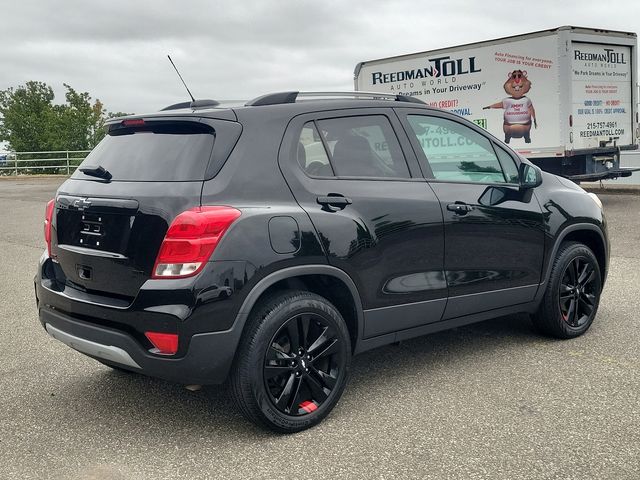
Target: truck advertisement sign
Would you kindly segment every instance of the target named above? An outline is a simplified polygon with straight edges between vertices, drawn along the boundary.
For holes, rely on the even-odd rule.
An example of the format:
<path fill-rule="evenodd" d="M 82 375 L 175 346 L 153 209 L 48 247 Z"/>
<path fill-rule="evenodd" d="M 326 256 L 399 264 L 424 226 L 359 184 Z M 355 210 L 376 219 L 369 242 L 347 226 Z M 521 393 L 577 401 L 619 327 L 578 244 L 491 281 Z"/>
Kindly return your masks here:
<path fill-rule="evenodd" d="M 356 89 L 414 96 L 419 98 L 429 105 L 456 113 L 476 123 L 526 155 L 553 155 L 561 149 L 559 99 L 557 53 L 557 41 L 552 35 L 498 44 L 488 45 L 440 54 L 426 53 L 364 64 L 358 76 Z"/>
<path fill-rule="evenodd" d="M 600 147 L 600 141 L 607 141 L 617 137 L 616 143 L 620 145 L 632 144 L 633 114 L 632 105 L 631 52 L 629 47 L 575 42 L 572 45 L 572 105 L 573 127 L 573 145 L 575 149 Z"/>

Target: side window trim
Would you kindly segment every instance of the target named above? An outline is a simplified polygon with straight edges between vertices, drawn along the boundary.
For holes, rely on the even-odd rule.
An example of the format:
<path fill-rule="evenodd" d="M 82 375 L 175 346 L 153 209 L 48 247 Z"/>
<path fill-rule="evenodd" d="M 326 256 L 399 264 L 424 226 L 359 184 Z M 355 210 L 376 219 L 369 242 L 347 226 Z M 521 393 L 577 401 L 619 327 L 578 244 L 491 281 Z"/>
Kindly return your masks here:
<path fill-rule="evenodd" d="M 409 168 L 410 173 L 412 180 L 426 180 L 427 176 L 425 169 L 419 160 L 419 155 L 416 151 L 415 146 L 403 122 L 401 112 L 399 112 L 394 107 L 393 111 L 394 115 L 394 122 L 392 122 L 392 127 L 393 127 L 397 137 L 400 141 L 400 146 L 404 153 L 405 159 Z M 430 166 L 426 165 L 426 170 L 427 168 L 431 174 Z M 397 123 L 397 128 L 393 126 L 396 121 Z"/>
<path fill-rule="evenodd" d="M 291 153 L 288 155 L 292 158 L 302 174 L 308 178 L 316 180 L 325 180 L 337 178 L 329 155 L 323 140 L 321 139 L 322 148 L 329 166 L 332 172 L 332 176 L 324 175 L 322 176 L 310 174 L 300 163 L 298 159 L 298 149 L 303 131 L 310 125 L 314 129 L 316 134 L 321 138 L 321 135 L 314 119 L 304 116 L 298 118 L 295 124 L 290 123 L 285 134 L 285 136 L 292 132 Z"/>
<path fill-rule="evenodd" d="M 334 168 L 332 155 L 328 144 L 327 144 L 326 140 L 319 127 L 317 119 L 313 118 L 312 122 L 317 133 L 320 138 L 332 171 L 332 177 L 324 177 L 327 178 L 337 178 L 335 166 Z M 323 178 L 322 176 L 317 178 Z"/>
<path fill-rule="evenodd" d="M 517 185 L 517 183 L 511 182 L 506 178 L 506 172 L 507 170 L 504 165 L 503 162 L 498 154 L 498 149 L 504 152 L 514 163 L 517 170 L 519 164 L 514 158 L 512 154 L 507 150 L 503 148 L 494 141 L 491 141 L 491 144 L 499 164 L 501 165 L 503 175 L 505 178 L 505 183 L 508 185 Z"/>
<path fill-rule="evenodd" d="M 434 174 L 423 150 L 418 140 L 409 123 L 408 118 L 410 114 L 424 115 L 428 114 L 422 109 L 414 109 L 404 108 L 400 109 L 396 108 L 395 110 L 396 114 L 413 150 L 413 152 L 417 160 L 418 165 L 423 177 L 428 181 L 436 180 Z"/>
<path fill-rule="evenodd" d="M 498 154 L 497 148 L 498 148 L 495 144 L 491 139 L 488 139 L 491 146 L 493 152 L 499 165 L 500 165 L 501 169 L 502 176 L 505 181 L 505 183 L 509 183 L 507 179 L 505 170 L 504 166 L 500 160 L 500 156 Z"/>
<path fill-rule="evenodd" d="M 474 124 L 472 125 L 467 125 L 450 116 L 443 112 L 435 111 L 426 111 L 421 108 L 403 108 L 396 112 L 413 148 L 417 158 L 423 160 L 418 162 L 421 169 L 427 170 L 427 172 L 423 172 L 425 178 L 428 182 L 435 183 L 445 183 L 494 185 L 503 186 L 516 184 L 506 181 L 505 172 L 504 168 L 495 149 L 499 148 L 494 137 L 486 134 L 487 132 Z M 436 178 L 434 174 L 426 154 L 413 130 L 408 118 L 411 115 L 433 117 L 453 122 L 470 129 L 484 138 L 490 143 L 497 161 L 500 165 L 505 182 L 478 182 L 453 179 L 452 180 Z M 520 164 L 507 150 L 507 152 L 517 166 Z"/>

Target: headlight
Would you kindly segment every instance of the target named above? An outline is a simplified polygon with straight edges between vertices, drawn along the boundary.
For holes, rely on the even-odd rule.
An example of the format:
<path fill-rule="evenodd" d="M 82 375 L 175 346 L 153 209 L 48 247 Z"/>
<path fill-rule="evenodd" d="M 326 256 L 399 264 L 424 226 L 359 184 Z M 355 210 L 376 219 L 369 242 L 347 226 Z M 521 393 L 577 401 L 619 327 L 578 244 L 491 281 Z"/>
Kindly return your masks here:
<path fill-rule="evenodd" d="M 598 196 L 594 193 L 590 192 L 588 192 L 588 194 L 600 209 L 603 209 L 603 205 L 601 201 Z"/>

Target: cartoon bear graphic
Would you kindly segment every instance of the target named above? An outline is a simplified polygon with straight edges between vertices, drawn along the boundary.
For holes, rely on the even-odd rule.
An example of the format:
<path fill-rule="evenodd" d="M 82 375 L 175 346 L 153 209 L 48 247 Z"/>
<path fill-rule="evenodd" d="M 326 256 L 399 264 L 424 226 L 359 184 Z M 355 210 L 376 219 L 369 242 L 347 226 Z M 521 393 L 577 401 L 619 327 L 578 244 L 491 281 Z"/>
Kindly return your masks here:
<path fill-rule="evenodd" d="M 501 101 L 482 108 L 485 109 L 504 109 L 504 118 L 503 129 L 505 136 L 505 143 L 509 143 L 512 138 L 524 138 L 526 143 L 531 143 L 530 133 L 532 123 L 537 130 L 536 112 L 531 101 L 526 95 L 529 92 L 532 85 L 530 81 L 527 77 L 527 71 L 515 70 L 508 74 L 507 80 L 502 87 L 509 96 Z"/>

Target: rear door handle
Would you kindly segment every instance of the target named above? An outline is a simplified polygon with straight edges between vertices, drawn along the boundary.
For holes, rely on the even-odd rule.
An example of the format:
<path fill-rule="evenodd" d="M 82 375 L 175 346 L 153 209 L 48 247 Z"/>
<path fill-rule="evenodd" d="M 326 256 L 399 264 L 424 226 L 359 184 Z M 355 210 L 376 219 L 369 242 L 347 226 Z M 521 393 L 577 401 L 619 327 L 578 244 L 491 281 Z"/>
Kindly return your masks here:
<path fill-rule="evenodd" d="M 474 209 L 474 207 L 463 202 L 458 201 L 454 203 L 447 205 L 447 210 L 451 211 L 458 215 L 466 215 L 466 214 Z"/>
<path fill-rule="evenodd" d="M 317 197 L 317 203 L 323 206 L 323 209 L 330 211 L 335 211 L 344 209 L 348 205 L 352 204 L 352 200 L 348 198 L 338 194 L 330 194 L 326 196 L 321 196 Z"/>

